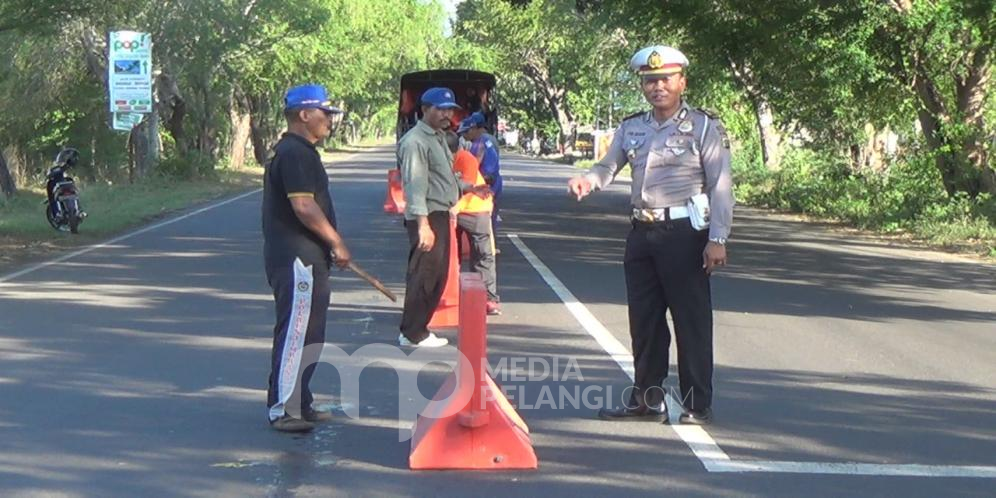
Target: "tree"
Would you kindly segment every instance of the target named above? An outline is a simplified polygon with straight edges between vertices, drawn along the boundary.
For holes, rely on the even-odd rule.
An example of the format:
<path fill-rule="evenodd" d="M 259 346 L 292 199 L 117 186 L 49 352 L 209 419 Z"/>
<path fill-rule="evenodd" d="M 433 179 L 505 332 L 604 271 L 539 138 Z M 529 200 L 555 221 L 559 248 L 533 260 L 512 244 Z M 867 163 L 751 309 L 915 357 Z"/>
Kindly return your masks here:
<path fill-rule="evenodd" d="M 102 2 L 94 0 L 76 0 L 72 1 L 56 0 L 4 0 L 0 5 L 0 33 L 7 31 L 34 30 L 43 29 L 51 25 L 80 16 L 89 14 L 102 6 Z"/>
<path fill-rule="evenodd" d="M 607 33 L 594 29 L 589 15 L 576 11 L 574 4 L 552 0 L 535 0 L 514 5 L 504 0 L 467 0 L 458 7 L 458 20 L 454 31 L 459 37 L 493 52 L 499 78 L 505 80 L 520 76 L 530 83 L 538 100 L 554 119 L 558 129 L 558 143 L 567 150 L 571 149 L 577 123 L 570 96 L 581 89 L 579 82 L 589 74 L 600 73 L 605 70 L 596 64 L 598 51 L 615 46 Z"/>
<path fill-rule="evenodd" d="M 985 121 L 985 110 L 992 86 L 993 48 L 996 43 L 996 4 L 982 0 L 850 0 L 830 2 L 823 0 L 775 0 L 767 2 L 668 0 L 662 9 L 647 10 L 643 2 L 621 0 L 600 5 L 618 25 L 623 27 L 642 15 L 644 24 L 666 26 L 681 34 L 682 47 L 691 52 L 697 61 L 728 65 L 727 74 L 737 81 L 753 108 L 766 162 L 771 163 L 771 122 L 799 131 L 817 145 L 844 150 L 860 141 L 867 124 L 874 130 L 889 127 L 913 134 L 912 121 L 918 121 L 923 140 L 933 156 L 947 193 L 965 192 L 972 196 L 984 191 L 996 193 L 996 175 L 988 162 L 985 138 L 992 135 L 992 124 Z"/>
<path fill-rule="evenodd" d="M 0 150 L 0 193 L 7 197 L 10 197 L 17 193 L 16 184 L 13 177 L 10 172 L 8 167 L 6 158 L 2 150 Z"/>
<path fill-rule="evenodd" d="M 974 197 L 984 191 L 996 196 L 996 172 L 988 159 L 993 152 L 986 150 L 985 140 L 992 135 L 992 123 L 987 127 L 984 117 L 986 103 L 992 93 L 993 53 L 996 42 L 996 3 L 977 0 L 940 0 L 932 2 L 905 0 L 889 0 L 883 5 L 866 5 L 867 10 L 876 11 L 889 22 L 876 31 L 876 52 L 887 58 L 887 68 L 892 76 L 914 90 L 918 104 L 917 114 L 926 142 L 933 153 L 945 187 L 949 195 L 963 191 Z"/>

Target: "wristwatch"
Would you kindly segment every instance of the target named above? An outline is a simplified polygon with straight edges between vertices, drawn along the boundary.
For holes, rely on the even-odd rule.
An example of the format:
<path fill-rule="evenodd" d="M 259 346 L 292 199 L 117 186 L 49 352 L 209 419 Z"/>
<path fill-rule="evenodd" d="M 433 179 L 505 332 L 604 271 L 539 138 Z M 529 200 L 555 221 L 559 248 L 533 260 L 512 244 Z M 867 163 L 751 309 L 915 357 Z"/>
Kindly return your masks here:
<path fill-rule="evenodd" d="M 725 246 L 727 242 L 727 239 L 723 237 L 711 237 L 708 241 L 723 246 Z"/>

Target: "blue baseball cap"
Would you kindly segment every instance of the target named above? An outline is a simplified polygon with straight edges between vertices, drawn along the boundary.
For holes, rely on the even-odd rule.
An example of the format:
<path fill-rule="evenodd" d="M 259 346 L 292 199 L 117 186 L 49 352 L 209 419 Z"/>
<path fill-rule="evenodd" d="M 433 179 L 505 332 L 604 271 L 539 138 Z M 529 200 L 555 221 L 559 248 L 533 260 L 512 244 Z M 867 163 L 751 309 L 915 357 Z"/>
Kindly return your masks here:
<path fill-rule="evenodd" d="M 463 120 L 461 122 L 456 132 L 458 134 L 462 134 L 474 127 L 482 127 L 485 125 L 486 119 L 483 113 L 479 112 L 475 112 Z"/>
<path fill-rule="evenodd" d="M 442 109 L 457 109 L 461 107 L 455 101 L 455 97 L 453 91 L 448 88 L 442 87 L 435 87 L 427 90 L 422 94 L 420 101 L 422 105 L 428 105 Z"/>
<path fill-rule="evenodd" d="M 284 99 L 285 105 L 285 111 L 297 109 L 308 109 L 315 108 L 332 113 L 339 113 L 343 112 L 339 108 L 332 106 L 331 102 L 328 97 L 326 89 L 322 85 L 312 84 L 306 84 L 293 87 L 288 90 Z"/>

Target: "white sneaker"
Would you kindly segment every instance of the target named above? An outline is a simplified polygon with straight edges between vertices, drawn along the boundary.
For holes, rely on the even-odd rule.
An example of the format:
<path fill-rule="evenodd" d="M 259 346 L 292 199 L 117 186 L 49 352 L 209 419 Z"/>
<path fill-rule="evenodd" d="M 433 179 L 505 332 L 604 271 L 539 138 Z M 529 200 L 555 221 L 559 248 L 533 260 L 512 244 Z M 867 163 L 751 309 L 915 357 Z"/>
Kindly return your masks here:
<path fill-rule="evenodd" d="M 439 337 L 430 332 L 428 336 L 422 340 L 416 343 L 412 342 L 402 334 L 399 335 L 398 341 L 400 346 L 423 347 L 430 347 L 430 348 L 446 346 L 449 341 L 445 338 Z"/>

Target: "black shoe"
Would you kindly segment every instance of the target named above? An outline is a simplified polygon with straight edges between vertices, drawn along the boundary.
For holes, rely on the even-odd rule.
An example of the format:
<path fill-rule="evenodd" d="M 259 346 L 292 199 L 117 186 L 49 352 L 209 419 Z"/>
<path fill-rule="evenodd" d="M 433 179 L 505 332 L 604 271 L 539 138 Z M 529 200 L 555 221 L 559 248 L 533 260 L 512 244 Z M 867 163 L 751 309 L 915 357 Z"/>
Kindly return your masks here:
<path fill-rule="evenodd" d="M 632 408 L 625 407 L 613 408 L 604 408 L 599 410 L 598 417 L 603 420 L 622 421 L 649 421 L 661 423 L 668 423 L 668 414 L 666 406 L 662 405 L 662 410 L 653 409 L 646 406 L 639 406 Z"/>
<path fill-rule="evenodd" d="M 328 422 L 333 420 L 333 416 L 331 410 L 316 410 L 310 407 L 302 410 L 302 419 L 308 422 L 317 423 Z"/>
<path fill-rule="evenodd" d="M 679 421 L 681 424 L 704 425 L 711 423 L 712 419 L 712 411 L 710 407 L 702 410 L 687 410 L 679 417 Z"/>
<path fill-rule="evenodd" d="M 295 418 L 285 414 L 277 419 L 270 422 L 272 428 L 278 431 L 292 433 L 301 433 L 310 431 L 315 427 L 312 423 L 305 420 Z"/>

